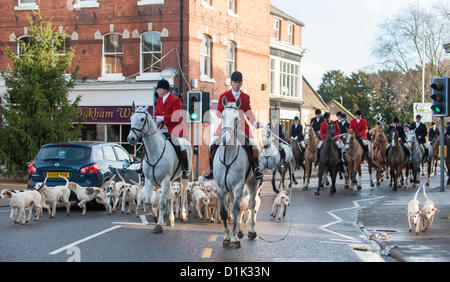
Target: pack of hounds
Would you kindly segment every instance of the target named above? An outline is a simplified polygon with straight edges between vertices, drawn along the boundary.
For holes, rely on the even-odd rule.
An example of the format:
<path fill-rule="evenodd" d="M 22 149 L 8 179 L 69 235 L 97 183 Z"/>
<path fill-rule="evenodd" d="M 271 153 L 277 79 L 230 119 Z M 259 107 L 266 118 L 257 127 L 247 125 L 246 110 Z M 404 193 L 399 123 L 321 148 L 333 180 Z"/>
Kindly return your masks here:
<path fill-rule="evenodd" d="M 144 214 L 148 211 L 145 203 L 145 192 L 144 186 L 130 179 L 130 183 L 126 182 L 118 171 L 114 176 L 100 187 L 83 187 L 61 176 L 66 181 L 66 185 L 54 186 L 50 187 L 46 185 L 47 178 L 41 183 L 37 183 L 34 190 L 22 191 L 16 191 L 9 189 L 2 190 L 0 198 L 9 199 L 11 209 L 10 218 L 13 223 L 25 224 L 30 221 L 34 210 L 36 222 L 42 216 L 44 207 L 48 212 L 50 218 L 54 218 L 56 214 L 56 208 L 58 201 L 66 206 L 66 216 L 70 215 L 71 206 L 69 199 L 72 190 L 76 195 L 78 200 L 78 205 L 82 211 L 81 216 L 85 215 L 87 210 L 86 203 L 94 200 L 105 207 L 107 214 L 110 215 L 120 208 L 123 215 L 128 206 L 126 214 L 134 213 L 139 218 L 139 210 L 143 210 Z M 220 212 L 220 205 L 213 180 L 205 180 L 201 175 L 197 181 L 188 183 L 187 192 L 187 202 L 189 214 L 192 214 L 194 218 L 214 223 L 222 223 Z M 290 205 L 289 196 L 285 191 L 281 191 L 275 198 L 272 207 L 271 217 L 275 218 L 278 211 L 278 219 L 285 218 L 286 208 Z M 171 185 L 170 193 L 165 206 L 168 211 L 168 205 L 174 204 L 175 218 L 180 219 L 181 191 L 181 183 L 174 181 Z M 239 223 L 247 223 L 250 216 L 250 194 L 246 187 L 240 203 Z M 155 185 L 151 198 L 150 211 L 156 223 L 159 211 L 158 207 L 161 193 L 161 186 Z M 255 218 L 258 212 L 261 201 L 260 196 L 262 185 L 257 192 L 255 207 Z M 231 199 L 227 199 L 229 215 L 227 219 L 232 220 L 231 207 Z M 29 210 L 28 218 L 26 218 L 26 208 Z M 115 181 L 117 175 L 119 180 Z"/>

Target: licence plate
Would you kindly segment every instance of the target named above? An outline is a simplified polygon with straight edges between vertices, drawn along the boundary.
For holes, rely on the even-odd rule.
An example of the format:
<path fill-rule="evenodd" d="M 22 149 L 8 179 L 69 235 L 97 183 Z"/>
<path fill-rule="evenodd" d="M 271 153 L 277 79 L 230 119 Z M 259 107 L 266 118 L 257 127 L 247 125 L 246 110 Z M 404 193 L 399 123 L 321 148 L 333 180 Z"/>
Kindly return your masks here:
<path fill-rule="evenodd" d="M 57 177 L 62 176 L 68 178 L 69 178 L 69 172 L 47 172 L 47 174 L 46 174 L 48 178 L 59 178 Z"/>

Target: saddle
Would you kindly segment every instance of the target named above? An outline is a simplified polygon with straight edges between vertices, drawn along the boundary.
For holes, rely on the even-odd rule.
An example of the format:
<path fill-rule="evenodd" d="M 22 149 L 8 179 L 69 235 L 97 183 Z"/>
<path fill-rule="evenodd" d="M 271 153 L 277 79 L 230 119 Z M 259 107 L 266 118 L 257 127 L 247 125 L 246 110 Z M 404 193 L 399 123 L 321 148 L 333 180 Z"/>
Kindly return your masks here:
<path fill-rule="evenodd" d="M 172 140 L 171 135 L 171 134 L 167 132 L 163 132 L 163 134 L 166 140 L 170 141 L 169 142 L 173 147 L 175 151 L 179 161 L 181 163 L 182 158 L 181 157 L 181 149 L 179 145 L 175 145 Z"/>

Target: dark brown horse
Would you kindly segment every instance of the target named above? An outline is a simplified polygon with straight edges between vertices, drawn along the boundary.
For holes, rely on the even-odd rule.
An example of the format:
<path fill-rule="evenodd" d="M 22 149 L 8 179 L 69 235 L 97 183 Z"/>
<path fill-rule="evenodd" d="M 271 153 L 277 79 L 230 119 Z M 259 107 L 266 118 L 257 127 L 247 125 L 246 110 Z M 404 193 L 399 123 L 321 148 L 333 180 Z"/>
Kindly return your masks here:
<path fill-rule="evenodd" d="M 397 129 L 393 128 L 390 133 L 389 138 L 391 145 L 390 149 L 387 156 L 387 163 L 390 168 L 391 179 L 393 179 L 394 184 L 393 191 L 397 191 L 398 186 L 397 182 L 402 173 L 403 168 L 405 168 L 406 162 L 406 155 L 399 141 L 399 135 Z"/>
<path fill-rule="evenodd" d="M 319 172 L 318 187 L 315 193 L 314 193 L 316 197 L 320 195 L 320 188 L 322 181 L 323 176 L 325 169 L 328 169 L 331 177 L 331 181 L 330 194 L 332 195 L 336 192 L 335 183 L 336 185 L 337 168 L 339 157 L 338 149 L 335 143 L 336 137 L 335 138 L 336 129 L 334 123 L 328 124 L 326 137 L 320 152 L 319 167 Z"/>
<path fill-rule="evenodd" d="M 303 180 L 305 181 L 306 172 L 305 167 L 305 151 L 302 150 L 298 142 L 289 137 L 286 137 L 286 141 L 288 142 L 291 147 L 295 162 L 294 172 L 293 170 L 292 173 L 292 178 L 293 182 L 297 185 L 298 184 L 296 180 L 294 175 L 295 169 L 299 166 L 303 168 L 304 172 Z"/>

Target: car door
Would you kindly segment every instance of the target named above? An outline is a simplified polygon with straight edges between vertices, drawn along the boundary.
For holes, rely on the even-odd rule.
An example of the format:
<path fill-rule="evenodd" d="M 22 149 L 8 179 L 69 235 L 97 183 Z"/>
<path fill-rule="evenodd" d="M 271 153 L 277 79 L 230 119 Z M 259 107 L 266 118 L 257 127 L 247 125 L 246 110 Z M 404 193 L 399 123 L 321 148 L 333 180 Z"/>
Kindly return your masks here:
<path fill-rule="evenodd" d="M 122 162 L 123 166 L 122 168 L 126 168 L 130 166 L 132 162 L 132 160 L 128 153 L 122 148 L 118 146 L 113 146 L 116 153 L 117 157 L 120 162 Z"/>

